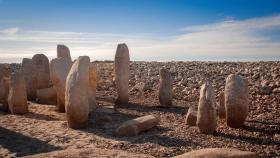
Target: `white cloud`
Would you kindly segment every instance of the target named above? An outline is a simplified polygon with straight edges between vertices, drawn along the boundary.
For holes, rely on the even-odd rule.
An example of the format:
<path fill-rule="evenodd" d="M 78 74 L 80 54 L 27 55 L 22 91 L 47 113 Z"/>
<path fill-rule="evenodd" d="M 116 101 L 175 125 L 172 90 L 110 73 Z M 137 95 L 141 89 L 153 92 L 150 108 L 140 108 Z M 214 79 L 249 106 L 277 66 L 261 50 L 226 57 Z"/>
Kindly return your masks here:
<path fill-rule="evenodd" d="M 2 30 L 0 30 L 0 36 L 1 34 L 4 35 L 9 36 L 17 34 L 17 33 L 21 30 L 17 27 L 13 28 L 10 28 Z"/>
<path fill-rule="evenodd" d="M 17 28 L 11 28 L 0 31 L 0 53 L 2 57 L 5 53 L 6 59 L 12 54 L 14 59 L 18 55 L 18 61 L 20 61 L 23 54 L 30 57 L 34 54 L 40 52 L 46 52 L 49 56 L 54 57 L 56 53 L 56 44 L 63 43 L 69 46 L 74 57 L 81 55 L 88 55 L 93 59 L 103 60 L 106 59 L 113 59 L 117 43 L 127 43 L 130 49 L 131 55 L 131 59 L 136 60 L 207 60 L 217 59 L 215 60 L 243 59 L 253 60 L 256 59 L 271 60 L 275 58 L 280 59 L 280 41 L 274 40 L 267 34 L 259 34 L 265 32 L 280 28 L 280 14 L 275 16 L 263 17 L 240 21 L 234 20 L 226 20 L 218 23 L 195 26 L 190 26 L 183 29 L 179 35 L 166 37 L 158 37 L 147 34 L 117 34 L 99 33 L 77 32 L 60 32 L 42 31 L 24 30 Z M 7 61 L 1 58 L 0 62 Z"/>

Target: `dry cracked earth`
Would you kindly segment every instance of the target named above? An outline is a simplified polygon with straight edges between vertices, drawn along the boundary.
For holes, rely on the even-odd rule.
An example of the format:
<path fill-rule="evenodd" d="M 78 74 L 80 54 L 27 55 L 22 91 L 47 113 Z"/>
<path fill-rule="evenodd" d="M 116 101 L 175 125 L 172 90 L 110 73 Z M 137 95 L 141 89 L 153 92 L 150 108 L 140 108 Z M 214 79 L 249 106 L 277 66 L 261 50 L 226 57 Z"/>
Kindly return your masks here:
<path fill-rule="evenodd" d="M 166 63 L 158 62 L 131 62 L 130 91 L 130 104 L 125 108 L 118 108 L 116 112 L 113 109 L 114 104 L 113 102 L 116 95 L 113 72 L 113 62 L 97 62 L 98 68 L 99 80 L 97 92 L 97 100 L 99 107 L 90 117 L 88 128 L 81 130 L 75 130 L 67 128 L 66 118 L 64 113 L 58 113 L 54 111 L 54 105 L 41 105 L 34 102 L 29 102 L 29 113 L 24 115 L 12 115 L 0 111 L 0 157 L 19 157 L 23 156 L 32 157 L 49 157 L 41 153 L 66 151 L 64 154 L 70 153 L 74 155 L 73 157 L 118 157 L 171 157 L 177 155 L 196 149 L 212 147 L 230 147 L 257 153 L 259 157 L 280 157 L 280 62 L 170 62 Z M 219 93 L 223 90 L 225 83 L 225 78 L 232 73 L 238 73 L 249 81 L 250 95 L 249 115 L 243 127 L 239 129 L 227 127 L 224 120 L 218 120 L 218 127 L 216 132 L 212 135 L 201 134 L 197 128 L 185 125 L 185 116 L 189 107 L 195 107 L 198 105 L 199 89 L 205 79 L 207 78 L 213 81 L 217 98 Z M 115 130 L 123 121 L 149 114 L 157 115 L 161 121 L 157 127 L 133 137 L 117 137 L 113 134 Z M 173 100 L 174 106 L 171 108 L 160 108 L 157 93 L 159 82 L 158 70 L 162 67 L 166 67 L 171 71 L 173 79 Z M 20 66 L 13 64 L 11 69 L 15 69 Z M 91 152 L 83 151 L 89 148 Z"/>

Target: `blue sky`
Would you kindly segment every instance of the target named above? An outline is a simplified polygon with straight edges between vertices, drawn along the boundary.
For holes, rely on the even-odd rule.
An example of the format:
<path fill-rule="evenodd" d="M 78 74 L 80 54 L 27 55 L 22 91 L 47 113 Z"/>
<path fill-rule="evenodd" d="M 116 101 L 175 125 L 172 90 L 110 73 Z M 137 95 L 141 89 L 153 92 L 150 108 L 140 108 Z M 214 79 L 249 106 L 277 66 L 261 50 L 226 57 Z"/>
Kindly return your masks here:
<path fill-rule="evenodd" d="M 57 43 L 63 43 L 69 46 L 74 57 L 81 55 L 88 55 L 94 60 L 113 59 L 117 43 L 125 42 L 130 47 L 131 60 L 162 60 L 166 61 L 173 60 L 280 60 L 280 0 L 200 0 L 87 0 L 0 0 L 0 62 L 16 62 L 20 61 L 22 57 L 30 57 L 34 54 L 40 52 L 46 53 L 51 58 L 55 57 Z"/>

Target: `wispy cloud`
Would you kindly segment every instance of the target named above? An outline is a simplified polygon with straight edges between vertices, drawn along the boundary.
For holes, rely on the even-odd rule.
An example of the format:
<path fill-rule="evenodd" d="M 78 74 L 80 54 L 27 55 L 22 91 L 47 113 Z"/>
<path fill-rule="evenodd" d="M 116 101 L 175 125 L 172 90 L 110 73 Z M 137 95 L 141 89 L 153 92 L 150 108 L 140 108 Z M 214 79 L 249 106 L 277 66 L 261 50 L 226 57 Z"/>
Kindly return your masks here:
<path fill-rule="evenodd" d="M 117 43 L 126 42 L 130 49 L 132 59 L 137 60 L 202 60 L 209 60 L 214 59 L 218 60 L 241 59 L 256 59 L 271 60 L 276 57 L 279 60 L 280 41 L 272 39 L 269 34 L 262 33 L 280 29 L 280 14 L 275 16 L 263 17 L 240 21 L 231 19 L 212 24 L 184 27 L 179 35 L 166 37 L 158 37 L 148 34 L 118 34 L 100 33 L 78 32 L 61 32 L 43 31 L 27 30 L 16 28 L 9 28 L 4 30 L 0 30 L 0 53 L 1 55 L 0 62 L 5 62 L 4 58 L 10 60 L 11 56 L 16 61 L 20 61 L 22 54 L 30 57 L 34 54 L 40 52 L 47 52 L 48 56 L 55 57 L 56 44 L 60 43 L 64 43 L 69 46 L 74 57 L 81 55 L 88 55 L 93 59 L 103 60 L 106 59 L 113 59 Z"/>

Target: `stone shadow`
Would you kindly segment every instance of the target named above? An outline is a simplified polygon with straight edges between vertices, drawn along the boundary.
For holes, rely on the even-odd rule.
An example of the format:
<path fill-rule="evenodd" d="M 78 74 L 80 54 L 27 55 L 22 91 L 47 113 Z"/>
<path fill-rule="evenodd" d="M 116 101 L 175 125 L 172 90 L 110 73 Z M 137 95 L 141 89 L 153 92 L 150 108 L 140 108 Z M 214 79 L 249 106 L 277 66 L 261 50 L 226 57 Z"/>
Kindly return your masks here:
<path fill-rule="evenodd" d="M 37 113 L 31 112 L 26 113 L 28 114 L 21 115 L 24 117 L 34 119 L 40 120 L 51 121 L 59 121 L 59 119 L 51 117 L 47 115 Z"/>
<path fill-rule="evenodd" d="M 1 127 L 0 128 L 0 145 L 4 148 L 8 150 L 13 153 L 16 153 L 16 156 L 19 157 L 24 156 L 31 155 L 59 150 L 62 148 L 58 147 L 48 144 L 48 143 L 38 139 L 23 135 L 23 134 L 15 132 L 5 128 Z"/>
<path fill-rule="evenodd" d="M 251 144 L 266 145 L 279 145 L 280 143 L 280 141 L 275 141 L 271 139 L 273 138 L 269 139 L 263 139 L 255 137 L 242 136 L 238 136 L 234 135 L 221 132 L 216 132 L 212 135 L 225 138 L 230 139 L 236 140 L 243 141 L 247 142 Z"/>
<path fill-rule="evenodd" d="M 126 109 L 135 110 L 141 112 L 149 112 L 153 111 L 167 113 L 173 113 L 183 115 L 185 115 L 188 109 L 187 107 L 177 106 L 168 107 L 156 106 L 151 106 L 143 105 L 135 103 L 129 103 L 126 108 Z"/>

